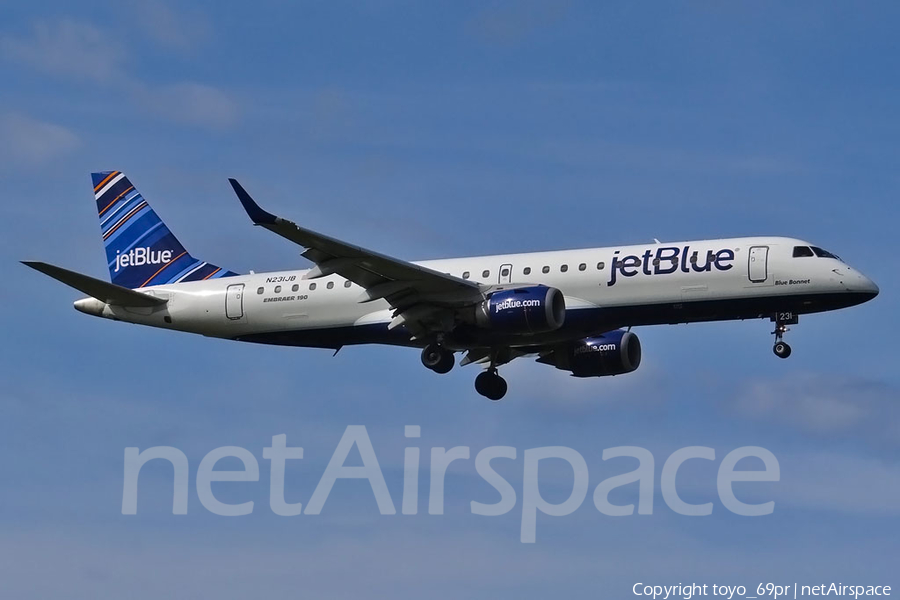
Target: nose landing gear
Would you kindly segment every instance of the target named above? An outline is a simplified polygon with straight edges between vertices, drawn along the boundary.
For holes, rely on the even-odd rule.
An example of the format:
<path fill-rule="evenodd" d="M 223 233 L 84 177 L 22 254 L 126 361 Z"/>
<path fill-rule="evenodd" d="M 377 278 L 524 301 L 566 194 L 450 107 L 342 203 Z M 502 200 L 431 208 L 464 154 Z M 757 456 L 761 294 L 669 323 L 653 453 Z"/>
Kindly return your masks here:
<path fill-rule="evenodd" d="M 785 341 L 777 340 L 773 348 L 773 352 L 780 358 L 784 359 L 788 358 L 791 354 L 792 350 L 790 346 Z"/>
<path fill-rule="evenodd" d="M 773 347 L 774 354 L 780 358 L 785 359 L 791 355 L 792 350 L 789 344 L 783 341 L 784 333 L 788 331 L 787 325 L 792 324 L 797 324 L 799 320 L 797 315 L 791 312 L 780 312 L 773 316 L 773 320 L 776 324 L 774 333 L 775 337 L 775 343 Z"/>

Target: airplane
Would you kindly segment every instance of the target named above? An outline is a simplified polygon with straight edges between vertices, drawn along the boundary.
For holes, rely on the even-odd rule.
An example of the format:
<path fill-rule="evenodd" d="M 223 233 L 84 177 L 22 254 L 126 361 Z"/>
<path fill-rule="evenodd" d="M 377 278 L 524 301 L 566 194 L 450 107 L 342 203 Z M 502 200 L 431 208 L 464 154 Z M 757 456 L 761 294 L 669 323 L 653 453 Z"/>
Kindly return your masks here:
<path fill-rule="evenodd" d="M 774 324 L 774 354 L 783 359 L 792 354 L 783 337 L 789 326 L 798 323 L 800 315 L 854 306 L 875 298 L 880 291 L 874 282 L 830 252 L 802 240 L 784 237 L 748 237 L 539 252 L 409 262 L 382 254 L 303 227 L 263 210 L 235 178 L 228 180 L 252 223 L 303 247 L 302 256 L 315 264 L 311 269 L 241 274 L 192 257 L 122 172 L 108 171 L 91 174 L 111 283 L 35 260 L 23 263 L 89 296 L 73 303 L 78 312 L 109 319 L 239 341 L 335 350 L 354 344 L 387 344 L 420 348 L 422 364 L 437 374 L 452 370 L 456 353 L 465 353 L 460 365 L 479 364 L 485 368 L 475 378 L 476 392 L 492 400 L 501 400 L 508 388 L 498 369 L 516 358 L 528 356 L 578 377 L 603 377 L 633 372 L 641 364 L 642 348 L 633 326 L 769 318 Z"/>

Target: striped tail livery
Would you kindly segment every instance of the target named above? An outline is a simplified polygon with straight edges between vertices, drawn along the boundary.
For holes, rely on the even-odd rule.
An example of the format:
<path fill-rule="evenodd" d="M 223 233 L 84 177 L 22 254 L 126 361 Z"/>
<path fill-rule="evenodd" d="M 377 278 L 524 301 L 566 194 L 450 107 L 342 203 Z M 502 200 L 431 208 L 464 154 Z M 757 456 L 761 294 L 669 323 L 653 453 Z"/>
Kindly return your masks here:
<path fill-rule="evenodd" d="M 111 280 L 116 285 L 133 289 L 156 285 L 212 279 L 237 275 L 237 274 L 191 256 L 123 173 L 116 171 L 92 173 L 92 179 Z"/>

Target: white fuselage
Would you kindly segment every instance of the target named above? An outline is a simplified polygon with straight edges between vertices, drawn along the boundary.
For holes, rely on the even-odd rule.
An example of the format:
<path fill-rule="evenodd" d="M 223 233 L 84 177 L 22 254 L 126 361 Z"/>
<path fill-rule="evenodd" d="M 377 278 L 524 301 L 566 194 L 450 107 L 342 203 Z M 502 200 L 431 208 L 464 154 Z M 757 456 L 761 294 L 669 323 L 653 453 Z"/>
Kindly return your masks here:
<path fill-rule="evenodd" d="M 755 237 L 571 250 L 421 261 L 416 264 L 488 285 L 544 285 L 559 289 L 565 296 L 566 320 L 563 330 L 543 337 L 547 340 L 598 333 L 622 326 L 763 317 L 768 319 L 780 310 L 800 314 L 851 306 L 872 298 L 879 291 L 872 281 L 837 258 L 818 256 L 794 257 L 795 247 L 811 247 L 806 241 L 778 237 Z M 393 314 L 385 300 L 364 302 L 363 289 L 336 275 L 307 280 L 308 270 L 253 274 L 144 288 L 143 292 L 166 298 L 169 302 L 159 309 L 126 309 L 88 298 L 75 303 L 82 312 L 119 320 L 218 337 L 267 343 L 336 348 L 346 344 L 371 342 L 420 345 L 398 331 L 387 331 Z M 470 342 L 457 341 L 456 349 L 464 349 Z M 539 342 L 532 336 L 523 346 Z"/>

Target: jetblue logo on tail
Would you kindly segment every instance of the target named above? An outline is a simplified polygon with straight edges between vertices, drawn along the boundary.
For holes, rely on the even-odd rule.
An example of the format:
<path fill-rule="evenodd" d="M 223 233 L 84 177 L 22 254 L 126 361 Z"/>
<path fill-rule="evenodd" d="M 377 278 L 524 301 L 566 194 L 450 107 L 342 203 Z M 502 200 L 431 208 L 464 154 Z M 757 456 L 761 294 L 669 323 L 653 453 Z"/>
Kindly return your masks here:
<path fill-rule="evenodd" d="M 174 253 L 170 250 L 152 250 L 150 247 L 132 248 L 128 253 L 117 253 L 115 263 L 114 273 L 118 273 L 122 269 L 130 266 L 159 265 L 168 264 L 172 259 Z"/>
<path fill-rule="evenodd" d="M 237 275 L 212 264 L 192 257 L 127 178 L 120 171 L 106 171 L 92 173 L 95 198 L 111 280 L 114 284 L 132 289 L 178 282 L 200 281 Z"/>

